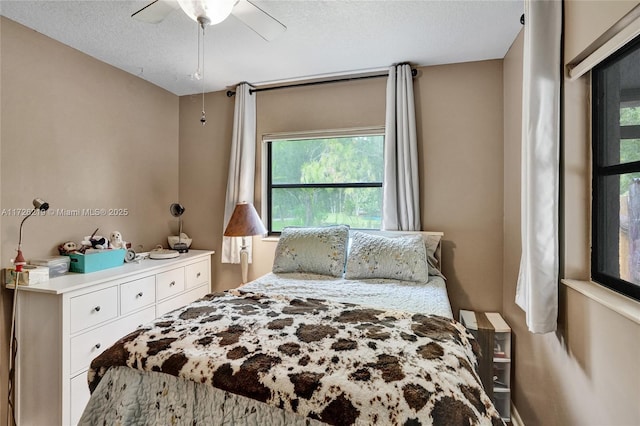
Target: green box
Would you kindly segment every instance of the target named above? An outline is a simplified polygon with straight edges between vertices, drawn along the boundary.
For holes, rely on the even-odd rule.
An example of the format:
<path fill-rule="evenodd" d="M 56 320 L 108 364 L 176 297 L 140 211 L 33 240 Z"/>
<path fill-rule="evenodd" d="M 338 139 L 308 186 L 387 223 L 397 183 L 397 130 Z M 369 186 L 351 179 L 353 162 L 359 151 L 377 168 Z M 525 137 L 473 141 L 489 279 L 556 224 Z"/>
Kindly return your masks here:
<path fill-rule="evenodd" d="M 94 272 L 123 265 L 126 252 L 126 249 L 107 249 L 100 251 L 86 254 L 70 253 L 70 272 L 87 273 Z"/>

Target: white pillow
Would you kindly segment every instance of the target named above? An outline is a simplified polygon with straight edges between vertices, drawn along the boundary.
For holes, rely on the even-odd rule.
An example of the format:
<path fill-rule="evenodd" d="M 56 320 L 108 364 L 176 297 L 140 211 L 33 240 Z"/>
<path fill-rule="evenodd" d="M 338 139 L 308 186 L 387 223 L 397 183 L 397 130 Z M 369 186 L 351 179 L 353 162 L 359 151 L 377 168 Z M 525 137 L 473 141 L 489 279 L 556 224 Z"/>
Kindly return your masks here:
<path fill-rule="evenodd" d="M 325 227 L 307 228 L 287 227 L 282 230 L 276 249 L 272 272 L 277 273 L 297 272 L 304 273 L 312 273 L 339 277 L 343 276 L 346 255 L 347 243 L 349 236 L 349 227 L 345 224 Z"/>
<path fill-rule="evenodd" d="M 383 278 L 419 282 L 427 282 L 429 278 L 429 271 L 425 241 L 420 234 L 398 237 L 388 237 L 357 232 L 352 232 L 351 245 L 347 260 L 345 278 L 350 279 Z"/>
<path fill-rule="evenodd" d="M 427 257 L 429 268 L 429 275 L 443 277 L 441 278 L 446 279 L 440 270 L 441 266 L 439 260 L 435 257 L 435 253 L 440 243 L 441 239 L 440 235 L 425 235 L 425 242 L 427 253 Z"/>

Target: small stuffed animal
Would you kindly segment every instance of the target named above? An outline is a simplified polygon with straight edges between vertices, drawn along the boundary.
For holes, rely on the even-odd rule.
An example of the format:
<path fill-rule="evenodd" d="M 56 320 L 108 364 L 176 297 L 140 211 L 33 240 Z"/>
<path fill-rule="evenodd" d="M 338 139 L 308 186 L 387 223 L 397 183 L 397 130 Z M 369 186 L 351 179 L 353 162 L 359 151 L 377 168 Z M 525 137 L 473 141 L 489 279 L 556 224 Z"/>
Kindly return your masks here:
<path fill-rule="evenodd" d="M 111 248 L 116 249 L 124 248 L 125 249 L 127 248 L 126 243 L 122 238 L 122 234 L 118 231 L 113 231 L 110 235 L 109 241 L 110 243 Z"/>
<path fill-rule="evenodd" d="M 67 255 L 75 252 L 79 250 L 76 243 L 71 241 L 68 241 L 58 246 L 58 251 L 60 255 Z"/>
<path fill-rule="evenodd" d="M 108 248 L 108 241 L 103 237 L 99 236 L 95 236 L 93 237 L 85 237 L 85 238 L 81 243 L 83 246 L 83 248 L 104 249 Z"/>
<path fill-rule="evenodd" d="M 90 239 L 91 244 L 93 249 L 104 249 L 108 248 L 108 241 L 103 237 L 95 237 Z"/>

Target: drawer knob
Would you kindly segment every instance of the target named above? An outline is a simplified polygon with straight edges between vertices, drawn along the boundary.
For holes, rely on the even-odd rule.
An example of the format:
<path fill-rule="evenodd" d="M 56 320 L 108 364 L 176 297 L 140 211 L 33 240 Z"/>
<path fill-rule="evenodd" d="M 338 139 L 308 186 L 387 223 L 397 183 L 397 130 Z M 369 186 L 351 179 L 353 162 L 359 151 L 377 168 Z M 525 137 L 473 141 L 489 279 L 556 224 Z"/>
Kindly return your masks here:
<path fill-rule="evenodd" d="M 201 276 L 201 272 L 198 272 L 196 275 L 197 279 L 198 278 Z"/>
<path fill-rule="evenodd" d="M 101 308 L 99 305 L 97 306 L 93 309 L 97 312 L 98 312 L 102 309 Z"/>
<path fill-rule="evenodd" d="M 143 292 L 138 292 L 136 296 L 138 297 L 142 297 L 143 296 Z"/>
<path fill-rule="evenodd" d="M 99 344 L 98 342 L 95 346 L 96 349 L 99 349 L 101 346 L 100 342 Z"/>
<path fill-rule="evenodd" d="M 175 281 L 171 281 L 169 285 L 169 286 L 173 286 L 177 283 Z"/>

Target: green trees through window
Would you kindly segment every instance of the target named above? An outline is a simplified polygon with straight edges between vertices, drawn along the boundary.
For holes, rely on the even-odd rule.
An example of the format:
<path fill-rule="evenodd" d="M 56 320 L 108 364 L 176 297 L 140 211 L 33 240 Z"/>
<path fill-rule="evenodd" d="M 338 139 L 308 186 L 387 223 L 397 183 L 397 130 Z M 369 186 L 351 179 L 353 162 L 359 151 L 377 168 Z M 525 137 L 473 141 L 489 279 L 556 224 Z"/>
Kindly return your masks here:
<path fill-rule="evenodd" d="M 621 130 L 620 151 L 620 163 L 627 163 L 636 161 L 640 161 L 640 110 L 639 101 L 628 102 L 620 108 L 620 126 Z M 624 195 L 628 192 L 630 184 L 636 179 L 640 179 L 640 172 L 624 174 L 620 178 L 620 195 Z M 630 104 L 635 106 L 626 106 Z"/>
<path fill-rule="evenodd" d="M 347 224 L 354 228 L 369 229 L 379 229 L 381 221 L 383 168 L 383 153 L 384 137 L 381 133 L 364 135 L 307 139 L 278 139 L 267 141 L 268 179 L 267 197 L 268 201 L 268 224 L 269 232 L 279 232 L 286 226 L 318 226 L 334 224 Z"/>

